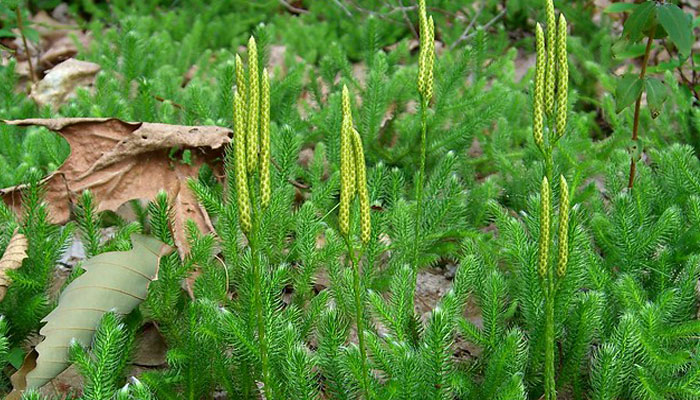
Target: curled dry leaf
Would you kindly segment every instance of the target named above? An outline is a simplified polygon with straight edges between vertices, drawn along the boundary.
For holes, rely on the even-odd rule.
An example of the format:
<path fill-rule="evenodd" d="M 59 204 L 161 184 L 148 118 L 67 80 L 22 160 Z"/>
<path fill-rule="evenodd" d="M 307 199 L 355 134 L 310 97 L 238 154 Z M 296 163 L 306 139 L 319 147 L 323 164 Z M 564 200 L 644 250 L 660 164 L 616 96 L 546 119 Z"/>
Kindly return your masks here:
<path fill-rule="evenodd" d="M 36 367 L 37 358 L 38 354 L 34 351 L 30 351 L 26 356 L 20 369 L 11 376 L 10 380 L 14 388 L 12 392 L 6 396 L 5 400 L 21 400 L 22 396 L 22 392 L 26 389 L 26 375 Z"/>
<path fill-rule="evenodd" d="M 197 176 L 200 166 L 207 164 L 216 172 L 219 168 L 212 162 L 222 156 L 224 146 L 230 142 L 232 133 L 229 129 L 215 126 L 186 126 L 141 122 L 126 122 L 112 118 L 62 118 L 58 119 L 35 119 L 3 121 L 7 124 L 21 126 L 42 126 L 58 133 L 67 140 L 71 148 L 70 155 L 57 171 L 45 178 L 46 196 L 52 222 L 61 224 L 68 221 L 72 206 L 83 191 L 89 189 L 94 195 L 99 205 L 98 211 L 110 210 L 115 211 L 122 204 L 133 199 L 152 200 L 160 190 L 166 191 L 173 203 L 174 229 L 175 244 L 182 255 L 188 251 L 184 225 L 186 219 L 192 219 L 204 233 L 209 231 L 208 218 L 187 185 L 187 178 Z M 21 185 L 0 190 L 0 194 L 8 205 L 19 211 Z M 173 148 L 190 151 L 191 157 L 188 164 L 169 155 Z"/>
<path fill-rule="evenodd" d="M 57 307 L 41 320 L 46 324 L 39 330 L 44 339 L 25 359 L 23 366 L 12 377 L 14 390 L 8 398 L 20 398 L 21 392 L 28 388 L 39 388 L 55 377 L 69 366 L 69 351 L 71 343 L 75 340 L 85 346 L 90 345 L 94 333 L 103 315 L 111 310 L 122 315 L 128 314 L 146 298 L 150 282 L 156 279 L 160 257 L 172 251 L 170 247 L 152 237 L 136 234 L 132 238 L 133 249 L 128 251 L 103 253 L 86 261 L 82 267 L 87 271 L 68 285 L 61 294 Z"/>
<path fill-rule="evenodd" d="M 40 106 L 44 106 L 49 105 L 56 109 L 62 105 L 65 101 L 74 96 L 78 87 L 87 87 L 92 85 L 96 75 L 100 70 L 100 66 L 94 63 L 73 59 L 72 58 L 62 62 L 47 72 L 43 79 L 32 85 L 31 90 L 31 98 Z"/>
<path fill-rule="evenodd" d="M 19 268 L 22 264 L 23 260 L 27 257 L 28 241 L 25 235 L 21 234 L 16 229 L 6 248 L 4 253 L 0 259 L 0 302 L 4 297 L 10 282 L 6 272 Z"/>

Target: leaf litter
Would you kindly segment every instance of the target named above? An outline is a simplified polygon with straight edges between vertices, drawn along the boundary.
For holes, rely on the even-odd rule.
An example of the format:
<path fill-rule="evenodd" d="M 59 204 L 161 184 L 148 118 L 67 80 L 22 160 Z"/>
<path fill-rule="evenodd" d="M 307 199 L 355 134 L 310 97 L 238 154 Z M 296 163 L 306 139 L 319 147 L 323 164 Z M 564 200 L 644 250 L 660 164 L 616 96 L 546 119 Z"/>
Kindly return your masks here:
<path fill-rule="evenodd" d="M 206 211 L 200 206 L 187 184 L 188 178 L 196 177 L 202 165 L 208 165 L 216 173 L 220 173 L 220 162 L 225 146 L 231 141 L 232 131 L 226 128 L 214 126 L 187 126 L 142 122 L 127 122 L 112 118 L 60 118 L 56 119 L 34 119 L 3 121 L 7 124 L 18 126 L 41 126 L 58 133 L 69 142 L 71 150 L 70 155 L 58 169 L 44 179 L 47 205 L 52 223 L 63 224 L 69 221 L 73 207 L 82 191 L 88 190 L 92 191 L 99 206 L 98 211 L 115 211 L 123 204 L 134 199 L 153 200 L 159 191 L 164 190 L 173 201 L 174 236 L 177 249 L 182 256 L 189 251 L 184 229 L 186 220 L 191 218 L 203 232 L 210 232 L 211 226 Z M 9 206 L 19 212 L 21 204 L 21 191 L 26 184 L 0 189 L 0 195 Z M 179 158 L 172 155 L 172 149 L 179 149 L 184 156 Z M 189 156 L 184 158 L 185 151 Z"/>

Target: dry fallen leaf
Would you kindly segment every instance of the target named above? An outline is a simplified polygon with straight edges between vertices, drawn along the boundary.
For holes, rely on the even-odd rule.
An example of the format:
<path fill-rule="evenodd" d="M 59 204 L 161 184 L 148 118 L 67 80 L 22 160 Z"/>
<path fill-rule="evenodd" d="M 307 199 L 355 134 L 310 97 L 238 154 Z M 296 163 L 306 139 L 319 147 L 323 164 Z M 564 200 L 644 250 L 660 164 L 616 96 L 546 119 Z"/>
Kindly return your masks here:
<path fill-rule="evenodd" d="M 122 204 L 133 199 L 152 200 L 160 190 L 166 191 L 173 204 L 175 244 L 182 255 L 188 251 L 184 225 L 186 219 L 192 219 L 204 233 L 209 231 L 208 218 L 187 186 L 187 178 L 196 176 L 201 166 L 207 163 L 216 171 L 213 161 L 222 155 L 224 147 L 230 140 L 232 132 L 226 128 L 211 126 L 185 126 L 154 123 L 126 122 L 112 118 L 63 118 L 59 119 L 35 119 L 3 121 L 8 124 L 19 126 L 42 126 L 58 133 L 67 140 L 71 148 L 71 154 L 56 171 L 44 179 L 46 187 L 46 197 L 52 222 L 62 224 L 69 220 L 72 206 L 82 192 L 89 189 L 95 196 L 99 206 L 98 211 L 115 210 Z M 9 206 L 19 210 L 21 185 L 0 190 L 0 195 Z M 172 148 L 191 151 L 191 162 L 187 164 L 168 156 Z"/>
<path fill-rule="evenodd" d="M 10 281 L 7 275 L 7 271 L 16 269 L 20 267 L 24 259 L 27 258 L 28 241 L 25 235 L 18 233 L 16 229 L 6 248 L 4 253 L 0 259 L 0 300 L 4 299 Z"/>
<path fill-rule="evenodd" d="M 44 52 L 43 52 L 39 58 L 39 67 L 45 70 L 53 68 L 57 65 L 64 61 L 74 57 L 79 52 L 72 36 L 66 36 L 57 40 Z M 84 35 L 76 38 L 85 47 L 87 47 L 89 43 L 89 36 Z"/>
<path fill-rule="evenodd" d="M 127 315 L 147 297 L 149 283 L 157 279 L 160 258 L 172 251 L 171 247 L 150 236 L 135 234 L 131 237 L 133 246 L 131 250 L 103 253 L 85 261 L 82 266 L 85 272 L 69 284 L 62 292 L 55 309 L 41 320 L 45 323 L 39 332 L 44 338 L 25 359 L 23 366 L 13 377 L 13 393 L 20 392 L 28 388 L 40 388 L 64 370 L 70 365 L 70 347 L 75 340 L 84 346 L 88 346 L 104 314 L 111 311 L 121 315 Z M 33 368 L 23 368 L 26 364 Z"/>
<path fill-rule="evenodd" d="M 87 87 L 92 85 L 97 74 L 100 70 L 100 65 L 85 61 L 76 60 L 72 58 L 62 62 L 47 72 L 43 79 L 32 85 L 31 90 L 31 98 L 41 107 L 48 105 L 52 106 L 54 109 L 58 109 L 63 103 L 74 95 L 78 87 Z"/>
<path fill-rule="evenodd" d="M 38 357 L 38 353 L 32 349 L 25 357 L 24 361 L 22 365 L 18 371 L 11 375 L 10 380 L 14 388 L 21 387 L 23 388 L 26 387 L 26 375 L 33 370 L 36 366 L 36 361 Z M 14 390 L 6 396 L 4 400 L 20 400 L 22 397 L 23 390 Z"/>

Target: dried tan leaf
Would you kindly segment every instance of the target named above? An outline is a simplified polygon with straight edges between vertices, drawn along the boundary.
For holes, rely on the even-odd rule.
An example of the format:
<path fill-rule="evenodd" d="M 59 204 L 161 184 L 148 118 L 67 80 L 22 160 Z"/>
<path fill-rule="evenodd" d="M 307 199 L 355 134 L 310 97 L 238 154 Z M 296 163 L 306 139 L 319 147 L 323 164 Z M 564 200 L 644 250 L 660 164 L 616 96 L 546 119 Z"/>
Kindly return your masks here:
<path fill-rule="evenodd" d="M 28 388 L 39 388 L 55 377 L 69 366 L 69 350 L 72 342 L 76 341 L 85 346 L 89 345 L 103 315 L 111 310 L 121 315 L 127 315 L 147 297 L 149 283 L 157 278 L 158 267 L 161 256 L 173 251 L 171 247 L 152 237 L 134 234 L 132 238 L 133 250 L 103 253 L 85 261 L 83 265 L 85 272 L 66 287 L 61 294 L 57 307 L 41 321 L 46 323 L 39 332 L 45 339 L 26 357 L 23 366 L 12 378 L 14 392 L 20 392 Z"/>
<path fill-rule="evenodd" d="M 23 260 L 27 257 L 28 241 L 25 235 L 21 234 L 16 229 L 13 235 L 7 246 L 3 255 L 0 259 L 0 300 L 4 299 L 10 281 L 7 275 L 7 271 L 19 268 L 22 264 Z"/>
<path fill-rule="evenodd" d="M 94 194 L 99 205 L 99 211 L 115 210 L 122 204 L 133 199 L 152 200 L 160 190 L 166 190 L 174 206 L 174 234 L 178 251 L 183 254 L 189 251 L 185 237 L 184 222 L 188 219 L 193 219 L 204 233 L 209 231 L 207 219 L 187 184 L 187 178 L 196 176 L 201 166 L 207 163 L 216 171 L 213 161 L 222 155 L 224 146 L 230 142 L 231 133 L 230 129 L 213 126 L 185 126 L 154 123 L 126 122 L 112 118 L 61 118 L 57 119 L 35 119 L 3 121 L 8 124 L 19 126 L 42 126 L 59 133 L 67 140 L 71 148 L 71 154 L 57 171 L 46 178 L 46 197 L 52 222 L 63 223 L 68 221 L 72 207 L 80 193 L 88 189 Z M 8 205 L 16 209 L 20 206 L 22 185 L 0 190 L 0 194 Z M 172 148 L 191 151 L 191 165 L 170 158 L 169 153 Z"/>
<path fill-rule="evenodd" d="M 10 378 L 13 388 L 23 388 L 21 389 L 15 389 L 5 397 L 5 400 L 19 400 L 22 398 L 23 390 L 26 386 L 26 375 L 35 368 L 38 355 L 38 353 L 33 349 L 28 352 L 24 359 L 23 363 L 19 370 L 14 373 Z"/>
<path fill-rule="evenodd" d="M 31 86 L 31 98 L 41 107 L 49 105 L 57 109 L 66 101 L 75 95 L 77 88 L 82 87 L 88 87 L 92 85 L 97 74 L 100 70 L 100 66 L 94 63 L 73 59 L 72 58 L 60 63 L 46 73 L 45 77 Z"/>

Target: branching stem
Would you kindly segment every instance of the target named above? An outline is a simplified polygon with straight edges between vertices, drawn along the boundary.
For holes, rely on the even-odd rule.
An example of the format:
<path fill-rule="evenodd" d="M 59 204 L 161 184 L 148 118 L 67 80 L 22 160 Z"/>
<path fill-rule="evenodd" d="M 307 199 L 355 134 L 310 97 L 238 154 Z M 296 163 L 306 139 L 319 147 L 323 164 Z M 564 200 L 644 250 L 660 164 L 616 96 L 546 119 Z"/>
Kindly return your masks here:
<path fill-rule="evenodd" d="M 648 37 L 642 64 L 640 72 L 639 79 L 643 81 L 645 77 L 648 63 L 655 34 L 656 27 L 653 27 L 650 32 Z M 632 137 L 632 141 L 635 142 L 638 140 L 639 121 L 640 116 L 641 100 L 642 94 L 640 93 L 636 100 L 634 113 Z M 633 188 L 636 170 L 636 154 L 632 153 L 631 156 L 629 177 L 628 186 L 629 190 Z"/>

